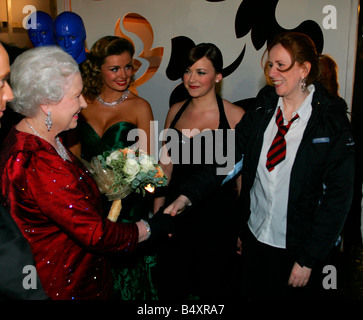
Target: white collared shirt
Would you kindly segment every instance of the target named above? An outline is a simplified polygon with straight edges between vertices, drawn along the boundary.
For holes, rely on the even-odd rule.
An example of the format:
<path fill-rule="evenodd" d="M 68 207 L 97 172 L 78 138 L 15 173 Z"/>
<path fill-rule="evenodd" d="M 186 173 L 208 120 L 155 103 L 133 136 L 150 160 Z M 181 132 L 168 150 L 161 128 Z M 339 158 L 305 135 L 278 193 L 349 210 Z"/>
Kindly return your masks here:
<path fill-rule="evenodd" d="M 270 172 L 266 168 L 267 153 L 278 130 L 276 123 L 277 106 L 280 106 L 283 113 L 283 99 L 280 97 L 274 114 L 264 134 L 264 138 L 254 183 L 250 192 L 251 204 L 250 203 L 251 214 L 248 223 L 250 230 L 260 242 L 279 248 L 286 248 L 287 210 L 290 179 L 290 176 L 295 157 L 312 110 L 312 99 L 315 88 L 313 84 L 308 87 L 310 92 L 297 111 L 292 114 L 293 118 L 297 112 L 299 114 L 299 118 L 293 122 L 285 137 L 286 143 L 286 158 L 280 163 Z M 285 125 L 289 122 L 284 118 Z"/>

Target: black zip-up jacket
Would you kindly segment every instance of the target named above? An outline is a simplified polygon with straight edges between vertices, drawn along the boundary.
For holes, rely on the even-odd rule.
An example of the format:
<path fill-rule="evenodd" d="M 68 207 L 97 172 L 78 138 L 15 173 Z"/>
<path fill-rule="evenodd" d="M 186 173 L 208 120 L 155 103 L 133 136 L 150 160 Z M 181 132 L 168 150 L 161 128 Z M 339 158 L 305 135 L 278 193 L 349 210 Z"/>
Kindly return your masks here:
<path fill-rule="evenodd" d="M 347 107 L 345 101 L 338 97 L 331 97 L 320 83 L 315 83 L 315 89 L 312 102 L 312 113 L 305 130 L 293 164 L 290 182 L 287 215 L 286 249 L 294 255 L 297 262 L 302 266 L 313 268 L 317 262 L 322 262 L 327 257 L 339 236 L 352 201 L 354 173 L 354 141 L 352 135 L 350 123 L 347 116 Z M 235 129 L 236 138 L 235 145 L 236 163 L 243 157 L 242 180 L 242 189 L 240 199 L 242 221 L 241 231 L 250 215 L 250 191 L 253 185 L 263 142 L 264 133 L 277 107 L 278 97 L 273 87 L 265 86 L 257 95 L 255 105 L 249 109 Z M 216 174 L 216 167 L 208 166 L 192 179 L 181 186 L 181 193 L 187 196 L 193 204 L 198 202 L 209 192 L 220 185 L 225 178 Z"/>
<path fill-rule="evenodd" d="M 37 273 L 36 276 L 35 283 L 31 283 L 31 280 L 28 280 L 31 276 L 30 272 L 26 271 L 24 273 L 24 267 L 29 266 L 35 267 L 35 263 L 29 243 L 23 236 L 20 230 L 11 216 L 1 205 L 0 207 L 0 300 L 47 300 L 49 299 L 45 293 Z M 33 286 L 27 289 L 24 286 L 24 282 L 28 285 L 30 282 Z"/>

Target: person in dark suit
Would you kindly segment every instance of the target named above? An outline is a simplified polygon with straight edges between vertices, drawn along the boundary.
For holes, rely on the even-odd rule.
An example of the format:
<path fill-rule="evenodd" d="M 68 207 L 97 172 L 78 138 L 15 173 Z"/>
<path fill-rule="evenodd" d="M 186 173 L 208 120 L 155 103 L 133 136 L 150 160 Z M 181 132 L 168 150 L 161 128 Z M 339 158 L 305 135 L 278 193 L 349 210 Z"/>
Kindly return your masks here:
<path fill-rule="evenodd" d="M 34 259 L 30 247 L 28 243 L 9 214 L 4 207 L 0 206 L 0 299 L 35 300 L 43 300 L 48 298 L 44 291 L 36 272 Z M 13 99 L 13 93 L 7 81 L 10 73 L 9 56 L 0 42 L 0 117 L 2 117 L 6 107 L 6 103 Z"/>
<path fill-rule="evenodd" d="M 0 300 L 7 300 L 11 299 L 22 300 L 45 300 L 49 298 L 45 293 L 36 272 L 35 264 L 29 244 L 23 236 L 10 215 L 1 205 L 0 208 L 0 292 Z"/>

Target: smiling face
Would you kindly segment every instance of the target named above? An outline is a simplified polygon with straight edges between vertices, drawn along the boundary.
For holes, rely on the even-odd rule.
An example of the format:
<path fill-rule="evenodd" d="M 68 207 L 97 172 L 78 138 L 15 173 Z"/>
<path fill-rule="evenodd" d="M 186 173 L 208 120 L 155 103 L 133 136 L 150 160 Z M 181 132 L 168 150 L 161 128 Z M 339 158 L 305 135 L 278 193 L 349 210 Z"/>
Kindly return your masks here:
<path fill-rule="evenodd" d="M 222 75 L 216 72 L 211 61 L 208 58 L 204 57 L 197 61 L 190 67 L 185 70 L 183 77 L 183 82 L 191 97 L 195 98 L 203 96 L 210 92 L 214 92 L 215 88 L 215 84 L 222 79 Z"/>
<path fill-rule="evenodd" d="M 125 91 L 129 87 L 133 73 L 132 60 L 131 56 L 127 51 L 119 55 L 113 55 L 106 57 L 104 63 L 101 67 L 101 73 L 103 82 L 102 91 L 106 90 L 121 91 Z"/>
<path fill-rule="evenodd" d="M 51 111 L 51 115 L 55 129 L 56 131 L 60 132 L 75 128 L 77 125 L 78 115 L 82 108 L 85 108 L 87 105 L 82 95 L 81 94 L 83 86 L 81 76 L 79 72 L 69 76 L 69 80 L 64 90 L 64 97 L 58 104 L 54 105 L 48 105 L 48 109 L 44 110 L 44 112 Z"/>
<path fill-rule="evenodd" d="M 270 51 L 268 55 L 268 74 L 273 84 L 278 95 L 287 98 L 291 98 L 301 94 L 301 79 L 306 77 L 308 73 L 309 69 L 308 64 L 303 64 L 301 65 L 297 62 L 295 62 L 292 68 L 287 71 L 283 71 L 289 68 L 292 62 L 291 57 L 289 53 L 281 44 L 276 44 Z"/>
<path fill-rule="evenodd" d="M 2 117 L 4 112 L 6 108 L 6 103 L 12 100 L 13 98 L 13 93 L 7 81 L 9 77 L 10 73 L 9 57 L 4 47 L 0 44 L 0 118 Z"/>

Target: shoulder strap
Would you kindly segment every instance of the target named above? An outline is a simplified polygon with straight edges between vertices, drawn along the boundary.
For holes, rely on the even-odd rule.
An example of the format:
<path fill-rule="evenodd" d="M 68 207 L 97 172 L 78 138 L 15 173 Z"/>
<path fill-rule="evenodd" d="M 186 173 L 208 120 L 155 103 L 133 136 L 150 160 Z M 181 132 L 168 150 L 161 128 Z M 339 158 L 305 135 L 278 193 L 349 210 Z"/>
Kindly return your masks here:
<path fill-rule="evenodd" d="M 174 118 L 172 122 L 171 123 L 170 128 L 173 128 L 176 124 L 182 114 L 185 110 L 189 104 L 191 100 L 191 97 L 186 100 L 186 101 L 177 113 Z"/>
<path fill-rule="evenodd" d="M 216 95 L 218 105 L 219 113 L 219 129 L 230 129 L 230 126 L 227 119 L 225 112 L 222 98 L 218 95 Z"/>

